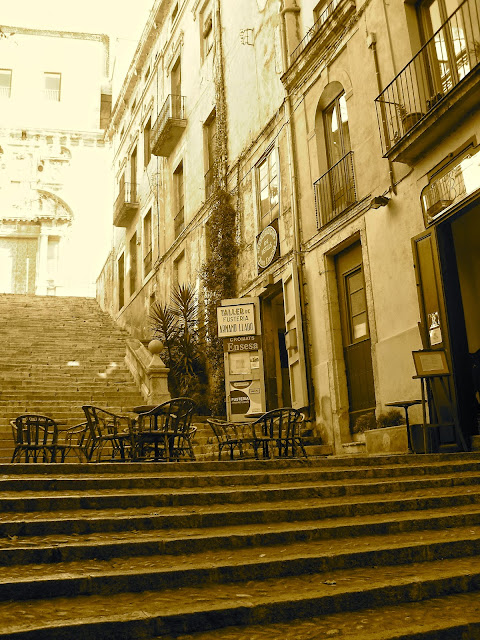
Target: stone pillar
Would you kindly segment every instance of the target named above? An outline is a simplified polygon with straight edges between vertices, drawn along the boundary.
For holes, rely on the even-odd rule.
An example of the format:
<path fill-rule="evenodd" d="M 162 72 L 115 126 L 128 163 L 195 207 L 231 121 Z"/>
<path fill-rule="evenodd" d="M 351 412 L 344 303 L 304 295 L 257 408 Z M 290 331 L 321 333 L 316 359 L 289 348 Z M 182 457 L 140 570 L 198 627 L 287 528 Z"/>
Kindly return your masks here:
<path fill-rule="evenodd" d="M 46 295 L 47 293 L 48 267 L 47 269 L 48 261 L 48 231 L 42 228 L 38 240 L 37 268 L 36 281 L 36 295 Z"/>
<path fill-rule="evenodd" d="M 282 3 L 281 13 L 283 17 L 285 26 L 286 48 L 287 46 L 287 60 L 298 45 L 302 37 L 300 29 L 300 22 L 299 18 L 300 10 L 295 0 L 283 0 Z"/>

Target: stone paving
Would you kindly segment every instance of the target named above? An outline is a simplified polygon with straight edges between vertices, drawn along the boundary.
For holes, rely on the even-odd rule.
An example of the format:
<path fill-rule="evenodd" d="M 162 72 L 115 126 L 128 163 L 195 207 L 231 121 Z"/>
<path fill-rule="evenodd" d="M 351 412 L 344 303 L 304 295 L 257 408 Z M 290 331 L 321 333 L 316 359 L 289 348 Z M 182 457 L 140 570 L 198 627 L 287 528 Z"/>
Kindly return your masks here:
<path fill-rule="evenodd" d="M 87 472 L 69 465 L 46 476 L 42 464 L 0 475 L 0 621 L 0 638 L 44 640 L 170 638 L 185 640 L 265 640 L 283 638 L 294 640 L 337 637 L 361 640 L 442 639 L 470 640 L 480 627 L 479 593 L 480 579 L 480 455 L 464 455 L 411 457 L 411 466 L 405 458 L 356 461 L 353 469 L 342 460 L 315 460 L 299 467 L 295 461 L 279 470 L 269 463 L 219 465 L 195 464 L 190 475 L 183 465 L 171 464 L 139 469 L 138 477 L 127 464 L 124 474 Z"/>

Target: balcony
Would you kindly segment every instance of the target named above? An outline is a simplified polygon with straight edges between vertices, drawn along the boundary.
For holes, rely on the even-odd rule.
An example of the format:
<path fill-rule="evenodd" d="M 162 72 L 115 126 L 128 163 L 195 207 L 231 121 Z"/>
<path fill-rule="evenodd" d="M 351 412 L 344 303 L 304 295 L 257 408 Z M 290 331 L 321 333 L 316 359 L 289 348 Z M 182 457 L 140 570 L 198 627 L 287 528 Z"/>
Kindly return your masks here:
<path fill-rule="evenodd" d="M 11 94 L 11 90 L 10 86 L 0 86 L 0 98 L 10 98 Z"/>
<path fill-rule="evenodd" d="M 205 183 L 205 199 L 208 200 L 213 194 L 215 185 L 214 180 L 214 168 L 212 167 L 206 172 L 204 177 Z"/>
<path fill-rule="evenodd" d="M 353 152 L 349 152 L 314 183 L 315 204 L 317 221 L 317 227 L 320 229 L 339 216 L 357 201 L 355 183 L 353 164 Z"/>
<path fill-rule="evenodd" d="M 113 224 L 117 227 L 128 227 L 131 223 L 139 207 L 138 196 L 138 185 L 135 183 L 123 183 L 120 188 L 120 192 L 115 202 L 114 209 Z"/>
<path fill-rule="evenodd" d="M 476 0 L 465 0 L 375 100 L 384 156 L 394 161 L 412 163 L 424 152 L 453 129 L 478 103 L 478 93 L 480 82 L 480 22 Z"/>
<path fill-rule="evenodd" d="M 164 104 L 151 131 L 151 150 L 152 154 L 157 156 L 168 157 L 175 147 L 183 133 L 187 123 L 185 115 L 185 96 L 169 95 Z"/>
<path fill-rule="evenodd" d="M 324 54 L 328 47 L 341 38 L 350 18 L 356 11 L 355 0 L 332 0 L 323 10 L 314 24 L 308 31 L 305 36 L 289 56 L 289 69 L 282 77 L 282 81 L 289 88 L 305 76 L 311 73 L 311 64 L 315 63 Z"/>
<path fill-rule="evenodd" d="M 175 239 L 181 234 L 184 229 L 184 207 L 182 207 L 178 213 L 176 215 L 174 219 L 174 231 Z"/>

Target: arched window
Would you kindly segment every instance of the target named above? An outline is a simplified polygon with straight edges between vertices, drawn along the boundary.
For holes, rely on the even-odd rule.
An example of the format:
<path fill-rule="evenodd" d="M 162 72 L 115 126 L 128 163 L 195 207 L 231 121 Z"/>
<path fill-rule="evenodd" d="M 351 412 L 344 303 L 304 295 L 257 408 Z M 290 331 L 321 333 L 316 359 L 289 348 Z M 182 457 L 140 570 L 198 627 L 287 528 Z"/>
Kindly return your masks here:
<path fill-rule="evenodd" d="M 336 217 L 356 201 L 355 186 L 347 104 L 344 91 L 339 83 L 333 83 L 326 88 L 319 104 L 316 124 L 317 144 L 319 163 L 319 171 L 324 174 L 314 183 L 317 218 L 318 227 L 323 226 Z"/>

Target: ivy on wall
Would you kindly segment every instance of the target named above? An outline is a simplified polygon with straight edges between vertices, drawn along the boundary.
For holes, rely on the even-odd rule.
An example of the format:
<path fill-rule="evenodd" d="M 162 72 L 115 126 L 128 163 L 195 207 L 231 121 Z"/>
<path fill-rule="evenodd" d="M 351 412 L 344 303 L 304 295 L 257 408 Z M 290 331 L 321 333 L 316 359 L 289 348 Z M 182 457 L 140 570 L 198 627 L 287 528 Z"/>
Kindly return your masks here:
<path fill-rule="evenodd" d="M 238 252 L 236 225 L 237 217 L 236 212 L 231 203 L 227 188 L 228 150 L 227 121 L 221 28 L 220 1 L 215 0 L 214 74 L 216 106 L 216 143 L 213 181 L 215 185 L 209 202 L 210 206 L 207 243 L 208 247 L 208 256 L 202 267 L 201 276 L 205 291 L 205 308 L 209 377 L 209 403 L 211 412 L 222 416 L 225 412 L 225 390 L 223 348 L 222 340 L 217 337 L 217 328 L 216 311 L 222 299 L 234 297 L 236 286 L 236 268 Z"/>

